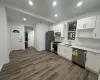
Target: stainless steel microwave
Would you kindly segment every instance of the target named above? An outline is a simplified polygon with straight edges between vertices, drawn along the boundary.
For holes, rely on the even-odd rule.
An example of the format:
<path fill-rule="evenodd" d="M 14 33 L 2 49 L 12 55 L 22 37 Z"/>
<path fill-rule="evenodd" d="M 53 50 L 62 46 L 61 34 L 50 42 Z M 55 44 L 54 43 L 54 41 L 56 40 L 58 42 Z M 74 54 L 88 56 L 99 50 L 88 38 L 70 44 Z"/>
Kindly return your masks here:
<path fill-rule="evenodd" d="M 61 32 L 55 32 L 55 37 L 61 37 Z"/>

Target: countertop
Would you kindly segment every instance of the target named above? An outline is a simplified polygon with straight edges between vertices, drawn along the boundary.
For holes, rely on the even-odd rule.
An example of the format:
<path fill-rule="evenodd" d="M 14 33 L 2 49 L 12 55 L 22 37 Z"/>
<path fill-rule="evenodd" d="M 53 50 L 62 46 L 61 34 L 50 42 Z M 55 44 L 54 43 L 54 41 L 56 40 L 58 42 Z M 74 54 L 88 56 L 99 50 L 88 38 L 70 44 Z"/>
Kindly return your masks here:
<path fill-rule="evenodd" d="M 100 54 L 100 48 L 97 48 L 95 47 L 96 48 L 88 46 L 76 45 L 71 45 L 73 46 L 66 45 L 63 43 L 59 43 L 59 45 L 62 45 L 68 47 L 77 48 L 89 51 L 93 52 L 98 53 Z"/>

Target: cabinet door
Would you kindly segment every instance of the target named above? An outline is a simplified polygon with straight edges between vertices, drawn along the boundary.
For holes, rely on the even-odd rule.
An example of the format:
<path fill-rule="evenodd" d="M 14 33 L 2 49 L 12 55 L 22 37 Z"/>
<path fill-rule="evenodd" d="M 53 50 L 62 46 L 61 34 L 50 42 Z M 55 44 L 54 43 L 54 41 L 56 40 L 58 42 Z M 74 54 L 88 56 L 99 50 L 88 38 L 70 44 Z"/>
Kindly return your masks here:
<path fill-rule="evenodd" d="M 62 54 L 62 49 L 61 51 L 62 47 L 63 46 L 58 45 L 58 52 L 57 50 L 58 55 Z"/>
<path fill-rule="evenodd" d="M 63 58 L 65 55 L 64 46 L 60 45 L 58 45 L 58 55 L 62 56 Z"/>
<path fill-rule="evenodd" d="M 95 28 L 93 36 L 95 37 L 93 38 L 100 39 L 100 15 L 98 16 L 97 17 L 96 24 L 96 28 Z"/>
<path fill-rule="evenodd" d="M 53 26 L 53 29 L 55 33 L 56 31 L 56 26 Z"/>
<path fill-rule="evenodd" d="M 84 29 L 85 25 L 85 19 L 80 19 L 82 20 L 78 20 L 77 23 L 77 29 Z"/>
<path fill-rule="evenodd" d="M 86 68 L 87 68 L 97 73 L 99 73 L 100 65 L 100 59 L 90 56 L 87 56 L 86 65 L 85 63 Z"/>
<path fill-rule="evenodd" d="M 56 24 L 55 28 L 55 32 L 59 31 L 58 30 L 58 26 Z"/>
<path fill-rule="evenodd" d="M 85 27 L 86 29 L 91 28 L 95 28 L 96 26 L 96 16 L 94 16 L 92 17 L 86 18 L 86 23 Z"/>
<path fill-rule="evenodd" d="M 61 32 L 61 28 L 60 30 L 61 26 L 60 24 L 58 25 L 56 25 L 56 32 Z"/>
<path fill-rule="evenodd" d="M 72 48 L 70 47 L 66 47 L 67 51 L 67 58 L 68 60 L 72 60 Z"/>

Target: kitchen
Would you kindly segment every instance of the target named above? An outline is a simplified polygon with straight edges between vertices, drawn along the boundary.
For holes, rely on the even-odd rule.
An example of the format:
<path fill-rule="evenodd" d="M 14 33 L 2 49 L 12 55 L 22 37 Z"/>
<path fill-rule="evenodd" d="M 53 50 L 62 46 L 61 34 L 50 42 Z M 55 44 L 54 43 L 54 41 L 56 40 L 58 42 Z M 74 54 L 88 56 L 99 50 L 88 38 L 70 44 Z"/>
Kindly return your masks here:
<path fill-rule="evenodd" d="M 1 42 L 0 55 L 0 80 L 28 80 L 26 79 L 35 80 L 100 80 L 100 33 L 99 29 L 100 25 L 100 0 L 1 0 L 0 3 L 0 11 L 1 21 L 0 19 L 1 24 L 0 25 L 2 26 L 0 30 L 1 34 L 0 36 L 2 37 L 0 41 Z M 28 44 L 30 39 L 34 39 L 29 45 Z M 29 36 L 27 35 L 28 31 L 31 34 L 32 31 L 32 35 Z M 33 34 L 33 29 L 34 31 L 34 37 Z M 25 28 L 28 27 L 27 29 Z"/>
<path fill-rule="evenodd" d="M 94 15 L 96 16 L 87 17 L 82 19 L 71 21 L 65 22 L 55 25 L 53 25 L 51 30 L 55 31 L 53 32 L 55 37 L 52 41 L 54 41 L 54 42 L 51 42 L 51 48 L 50 48 L 52 52 L 56 53 L 57 55 L 61 56 L 66 59 L 67 59 L 72 62 L 95 73 L 95 74 L 99 75 L 100 71 L 100 33 L 99 29 L 100 25 L 100 15 Z M 55 41 L 53 40 L 55 39 Z"/>

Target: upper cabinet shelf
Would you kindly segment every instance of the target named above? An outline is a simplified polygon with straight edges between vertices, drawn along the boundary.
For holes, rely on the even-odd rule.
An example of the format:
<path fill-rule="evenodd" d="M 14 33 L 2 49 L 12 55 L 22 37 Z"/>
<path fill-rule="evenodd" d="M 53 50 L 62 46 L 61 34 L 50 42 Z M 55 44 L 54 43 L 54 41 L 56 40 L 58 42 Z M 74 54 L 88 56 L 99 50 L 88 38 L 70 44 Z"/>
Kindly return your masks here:
<path fill-rule="evenodd" d="M 94 29 L 96 26 L 96 16 L 91 17 L 78 20 L 77 23 L 77 29 Z"/>
<path fill-rule="evenodd" d="M 95 16 L 87 18 L 81 19 L 77 21 L 77 36 L 75 36 L 79 38 L 80 37 L 89 38 L 100 39 L 100 15 L 97 16 Z"/>

